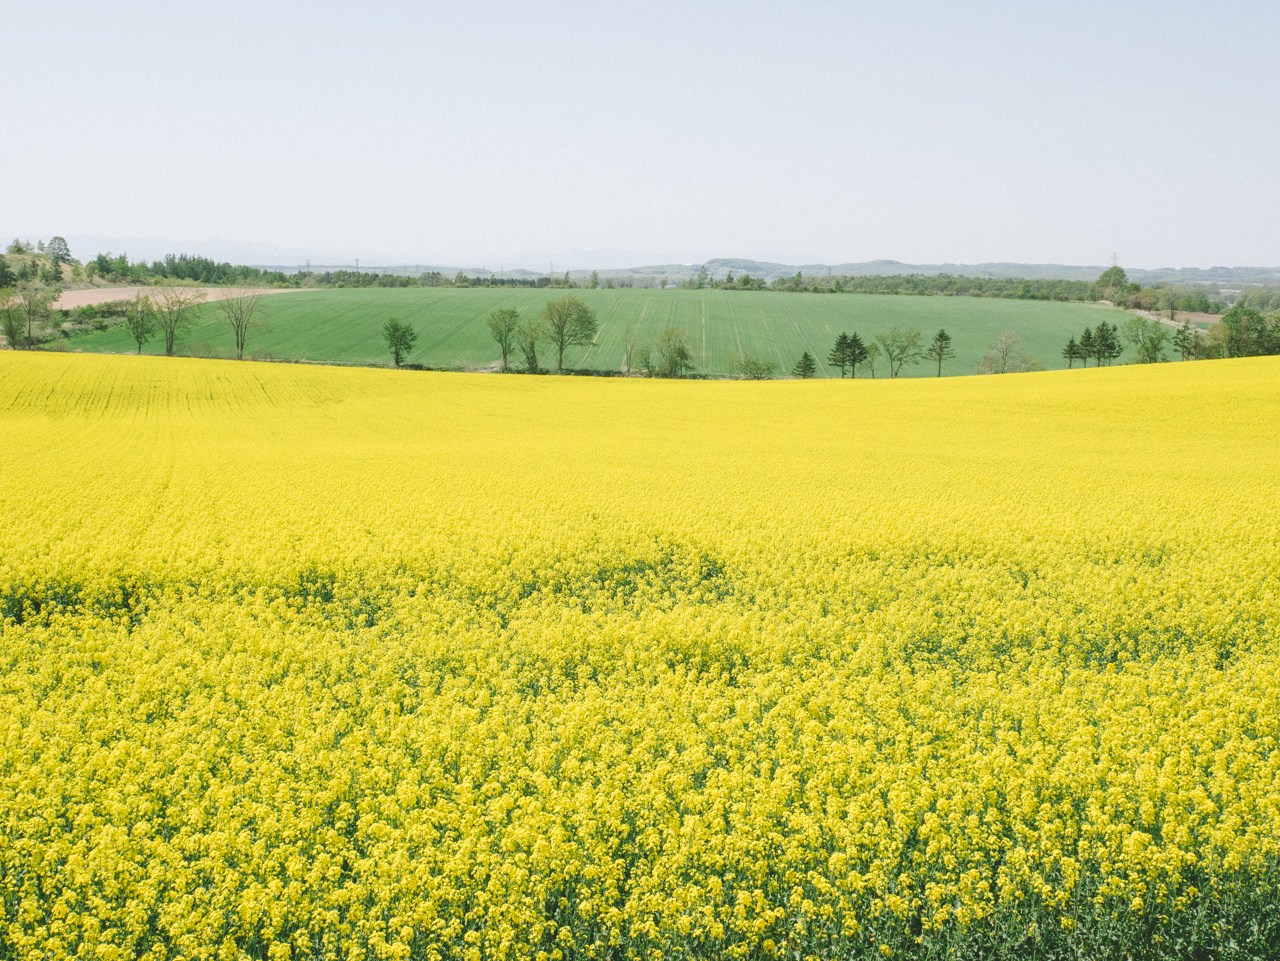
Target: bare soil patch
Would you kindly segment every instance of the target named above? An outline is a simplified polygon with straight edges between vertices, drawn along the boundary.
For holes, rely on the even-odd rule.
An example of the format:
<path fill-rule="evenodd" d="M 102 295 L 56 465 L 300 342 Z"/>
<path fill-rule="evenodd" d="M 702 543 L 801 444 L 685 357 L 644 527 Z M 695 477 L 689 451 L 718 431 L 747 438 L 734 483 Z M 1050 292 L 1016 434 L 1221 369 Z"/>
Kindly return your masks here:
<path fill-rule="evenodd" d="M 64 291 L 59 300 L 52 305 L 54 309 L 65 310 L 112 301 L 133 299 L 138 293 L 144 293 L 150 288 L 143 286 L 129 286 L 90 288 Z M 232 288 L 220 287 L 205 287 L 208 302 L 224 299 L 239 291 Z M 301 289 L 252 288 L 252 292 L 263 294 L 296 293 Z"/>

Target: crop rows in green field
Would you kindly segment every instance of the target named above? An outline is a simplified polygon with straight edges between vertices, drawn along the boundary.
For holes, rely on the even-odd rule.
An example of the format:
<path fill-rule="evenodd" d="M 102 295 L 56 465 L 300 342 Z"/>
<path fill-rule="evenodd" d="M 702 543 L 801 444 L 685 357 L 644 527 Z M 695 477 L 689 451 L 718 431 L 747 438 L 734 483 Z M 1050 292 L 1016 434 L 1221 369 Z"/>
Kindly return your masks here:
<path fill-rule="evenodd" d="M 840 331 L 857 331 L 866 340 L 894 326 L 921 329 L 926 340 L 943 327 L 953 336 L 956 356 L 944 365 L 944 374 L 970 374 L 995 336 L 1008 329 L 1021 335 L 1028 353 L 1050 369 L 1065 366 L 1059 353 L 1069 337 L 1105 318 L 1117 323 L 1118 312 L 1092 304 L 974 298 L 885 296 L 656 289 L 557 290 L 462 288 L 365 288 L 292 292 L 264 298 L 270 328 L 251 332 L 247 348 L 289 359 L 385 365 L 390 362 L 380 327 L 393 315 L 415 327 L 420 335 L 409 363 L 483 369 L 498 364 L 499 354 L 484 322 L 490 311 L 513 306 L 524 316 L 538 314 L 548 299 L 576 294 L 597 311 L 600 328 L 594 346 L 574 348 L 565 365 L 583 369 L 615 371 L 622 367 L 627 341 L 633 338 L 638 350 L 670 326 L 688 331 L 698 372 L 712 375 L 726 373 L 731 358 L 746 355 L 777 362 L 785 374 L 806 349 L 818 360 L 818 376 L 840 376 L 825 362 L 832 343 Z M 229 353 L 233 340 L 219 324 L 216 305 L 203 305 L 196 325 L 185 335 L 185 345 L 199 353 Z M 72 347 L 88 351 L 132 352 L 136 347 L 122 328 L 76 337 Z M 926 362 L 903 369 L 902 376 L 929 376 L 937 369 Z M 143 353 L 162 352 L 162 342 L 151 341 Z M 876 375 L 887 376 L 887 365 L 882 364 Z"/>

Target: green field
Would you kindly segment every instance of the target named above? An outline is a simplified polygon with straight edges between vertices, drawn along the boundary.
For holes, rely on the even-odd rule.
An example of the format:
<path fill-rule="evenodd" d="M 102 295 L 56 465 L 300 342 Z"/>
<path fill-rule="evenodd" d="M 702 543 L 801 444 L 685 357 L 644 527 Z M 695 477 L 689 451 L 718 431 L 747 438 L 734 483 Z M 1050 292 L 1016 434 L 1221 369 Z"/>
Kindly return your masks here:
<path fill-rule="evenodd" d="M 572 349 L 571 366 L 580 369 L 619 371 L 628 338 L 634 336 L 637 347 L 653 340 L 666 327 L 688 330 L 699 373 L 724 374 L 732 356 L 745 354 L 776 361 L 785 374 L 807 348 L 819 362 L 819 376 L 840 376 L 825 361 L 837 333 L 856 330 L 865 340 L 895 325 L 919 328 L 928 339 L 941 327 L 953 336 L 956 356 L 943 367 L 946 374 L 970 374 L 993 338 L 1008 329 L 1021 335 L 1028 353 L 1050 369 L 1065 366 L 1059 353 L 1069 337 L 1105 318 L 1120 323 L 1123 313 L 1093 304 L 975 298 L 842 295 L 701 290 L 614 289 L 569 291 L 540 289 L 368 288 L 293 292 L 266 297 L 269 329 L 251 332 L 246 349 L 288 359 L 379 365 L 391 364 L 380 329 L 392 315 L 417 327 L 419 338 L 410 362 L 436 367 L 489 368 L 500 358 L 483 320 L 495 309 L 514 306 L 522 315 L 537 314 L 547 300 L 574 292 L 597 311 L 600 327 L 595 346 Z M 219 324 L 216 306 L 204 305 L 197 324 L 184 337 L 188 349 L 198 354 L 228 356 L 233 339 Z M 136 348 L 123 328 L 73 337 L 70 348 L 87 351 L 132 352 Z M 937 370 L 926 363 L 903 369 L 903 376 L 928 376 Z M 163 342 L 153 339 L 143 353 L 162 352 Z M 881 363 L 876 376 L 887 376 L 887 367 Z"/>

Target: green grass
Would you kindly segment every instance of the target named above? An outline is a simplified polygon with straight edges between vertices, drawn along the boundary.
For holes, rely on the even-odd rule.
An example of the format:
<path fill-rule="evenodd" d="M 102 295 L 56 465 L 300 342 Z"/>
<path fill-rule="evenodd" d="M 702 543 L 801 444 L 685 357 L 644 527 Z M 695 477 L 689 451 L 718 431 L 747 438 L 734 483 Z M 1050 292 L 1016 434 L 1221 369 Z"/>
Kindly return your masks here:
<path fill-rule="evenodd" d="M 893 326 L 920 328 L 926 341 L 941 327 L 951 333 L 957 356 L 945 363 L 944 374 L 970 374 L 994 337 L 1008 329 L 1021 335 L 1027 352 L 1050 369 L 1065 366 L 1059 353 L 1069 337 L 1105 318 L 1119 324 L 1124 314 L 1092 304 L 970 298 L 633 289 L 567 291 L 522 289 L 368 288 L 283 293 L 265 298 L 269 329 L 250 332 L 247 350 L 273 353 L 280 358 L 390 366 L 380 327 L 393 315 L 417 328 L 420 337 L 409 362 L 427 365 L 484 368 L 497 364 L 499 356 L 484 321 L 495 308 L 516 307 L 523 315 L 538 314 L 547 300 L 575 292 L 597 311 L 600 327 L 596 345 L 566 354 L 566 367 L 616 371 L 621 367 L 627 338 L 635 333 L 637 349 L 671 325 L 689 332 L 699 373 L 724 374 L 731 356 L 742 353 L 777 362 L 786 374 L 806 348 L 817 358 L 819 376 L 840 376 L 825 361 L 837 333 L 856 330 L 865 340 Z M 203 305 L 197 325 L 186 334 L 184 343 L 196 353 L 230 355 L 231 336 L 219 324 L 215 305 Z M 72 338 L 71 349 L 132 353 L 136 347 L 122 328 Z M 903 376 L 928 376 L 937 370 L 926 362 L 903 369 Z M 143 353 L 162 353 L 163 341 L 152 340 Z M 887 365 L 881 362 L 876 375 L 887 376 Z M 545 355 L 554 367 L 554 354 Z"/>

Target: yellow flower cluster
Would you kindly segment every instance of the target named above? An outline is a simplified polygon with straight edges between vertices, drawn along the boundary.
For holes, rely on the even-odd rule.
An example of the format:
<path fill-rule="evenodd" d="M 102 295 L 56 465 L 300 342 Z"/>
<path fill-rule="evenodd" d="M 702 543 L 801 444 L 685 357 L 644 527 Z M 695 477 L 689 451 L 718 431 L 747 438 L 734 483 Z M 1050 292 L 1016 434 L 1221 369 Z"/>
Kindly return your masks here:
<path fill-rule="evenodd" d="M 0 355 L 0 514 L 0 958 L 43 959 L 566 959 L 1115 956 L 1210 956 L 1280 937 L 1280 443 L 1280 359 L 931 381 L 683 382 L 462 375 L 7 352 Z"/>

